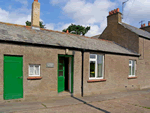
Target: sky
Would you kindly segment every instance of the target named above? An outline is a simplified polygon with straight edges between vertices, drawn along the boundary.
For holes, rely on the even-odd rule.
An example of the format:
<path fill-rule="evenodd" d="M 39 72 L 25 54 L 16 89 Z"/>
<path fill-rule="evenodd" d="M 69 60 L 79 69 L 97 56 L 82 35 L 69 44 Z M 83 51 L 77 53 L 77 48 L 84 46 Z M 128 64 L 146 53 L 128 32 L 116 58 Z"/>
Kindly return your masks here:
<path fill-rule="evenodd" d="M 73 24 L 85 26 L 91 26 L 91 27 L 90 31 L 85 35 L 90 37 L 96 35 L 101 34 L 106 27 L 107 25 L 107 17 L 109 13 L 109 11 L 113 10 L 117 8 L 120 8 L 120 12 L 122 13 L 122 2 L 123 2 L 127 1 L 124 6 L 123 19 L 122 21 L 133 26 L 140 28 L 140 21 L 143 20 L 147 27 L 149 20 L 150 22 L 150 8 L 149 10 L 150 4 L 150 0 L 98 0 L 39 0 L 40 4 L 41 4 L 40 15 L 40 20 L 43 21 L 46 26 L 46 29 L 61 31 L 66 28 L 72 23 Z M 0 20 L 1 22 L 5 22 L 24 25 L 25 25 L 26 20 L 31 21 L 31 10 L 32 4 L 34 0 L 0 0 Z"/>

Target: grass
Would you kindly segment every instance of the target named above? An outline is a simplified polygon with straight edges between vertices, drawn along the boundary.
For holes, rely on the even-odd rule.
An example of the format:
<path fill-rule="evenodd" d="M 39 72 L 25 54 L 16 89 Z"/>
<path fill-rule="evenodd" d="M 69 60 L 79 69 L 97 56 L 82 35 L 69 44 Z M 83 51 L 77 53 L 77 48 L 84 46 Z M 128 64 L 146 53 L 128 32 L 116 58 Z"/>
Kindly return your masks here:
<path fill-rule="evenodd" d="M 42 102 L 41 105 L 42 105 L 46 108 L 48 107 L 44 104 Z"/>
<path fill-rule="evenodd" d="M 150 109 L 150 107 L 144 107 L 142 108 Z"/>
<path fill-rule="evenodd" d="M 139 106 L 135 104 L 131 104 L 132 105 L 144 108 L 149 109 L 150 109 L 150 107 Z M 127 103 L 129 104 L 131 103 Z"/>

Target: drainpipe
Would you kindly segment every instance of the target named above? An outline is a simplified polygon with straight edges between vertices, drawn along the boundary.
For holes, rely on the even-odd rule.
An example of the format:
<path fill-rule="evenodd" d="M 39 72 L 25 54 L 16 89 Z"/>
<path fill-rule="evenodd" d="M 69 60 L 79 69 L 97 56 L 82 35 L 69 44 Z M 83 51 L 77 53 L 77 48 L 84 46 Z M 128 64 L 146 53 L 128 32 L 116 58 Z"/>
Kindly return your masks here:
<path fill-rule="evenodd" d="M 86 50 L 82 50 L 82 71 L 81 84 L 81 95 L 83 98 L 83 82 L 84 70 L 84 51 Z"/>

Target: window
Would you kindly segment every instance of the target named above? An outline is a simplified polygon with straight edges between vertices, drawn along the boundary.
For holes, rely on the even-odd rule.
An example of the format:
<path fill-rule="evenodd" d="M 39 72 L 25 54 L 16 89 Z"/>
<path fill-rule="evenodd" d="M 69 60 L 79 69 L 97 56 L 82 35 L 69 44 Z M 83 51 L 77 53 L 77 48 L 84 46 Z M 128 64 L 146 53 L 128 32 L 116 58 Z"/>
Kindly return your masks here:
<path fill-rule="evenodd" d="M 29 65 L 29 76 L 40 76 L 40 65 L 31 65 L 33 64 Z"/>
<path fill-rule="evenodd" d="M 129 60 L 129 77 L 134 77 L 135 75 L 136 65 L 136 61 L 134 60 Z"/>
<path fill-rule="evenodd" d="M 90 54 L 90 79 L 103 79 L 103 73 L 104 71 L 103 72 L 104 68 L 103 70 L 104 66 L 104 55 Z"/>

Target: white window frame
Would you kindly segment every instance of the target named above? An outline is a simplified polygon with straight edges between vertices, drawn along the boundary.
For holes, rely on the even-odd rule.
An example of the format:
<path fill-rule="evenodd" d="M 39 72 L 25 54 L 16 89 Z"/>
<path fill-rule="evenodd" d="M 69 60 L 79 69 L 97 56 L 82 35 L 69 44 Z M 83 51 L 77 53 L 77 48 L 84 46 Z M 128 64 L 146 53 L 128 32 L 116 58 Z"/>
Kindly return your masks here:
<path fill-rule="evenodd" d="M 34 77 L 38 76 L 39 78 L 40 74 L 40 65 L 38 64 L 29 64 L 29 76 L 34 76 Z M 34 75 L 30 75 L 30 65 L 33 65 L 34 67 L 34 72 L 35 72 L 35 66 L 39 66 L 39 75 L 35 75 L 35 74 Z"/>
<path fill-rule="evenodd" d="M 91 55 L 95 55 L 95 59 L 93 58 L 89 58 L 89 77 L 90 81 L 92 79 L 104 79 L 104 55 L 102 54 L 89 54 Z M 97 55 L 102 55 L 103 57 L 103 62 L 102 66 L 103 64 L 102 69 L 102 77 L 96 77 L 98 76 L 97 73 L 97 68 L 98 70 L 97 65 Z M 90 61 L 95 61 L 95 77 L 90 77 Z M 90 57 L 90 56 L 89 55 L 89 57 Z"/>
<path fill-rule="evenodd" d="M 131 66 L 131 75 L 127 75 L 130 77 L 135 77 L 136 76 L 135 72 L 136 74 L 136 60 L 131 60 L 128 61 L 130 62 L 131 61 L 131 64 L 129 62 L 129 67 Z M 132 71 L 133 71 L 132 69 L 133 65 L 132 67 L 132 62 L 134 62 L 134 71 L 134 75 L 132 75 Z"/>

